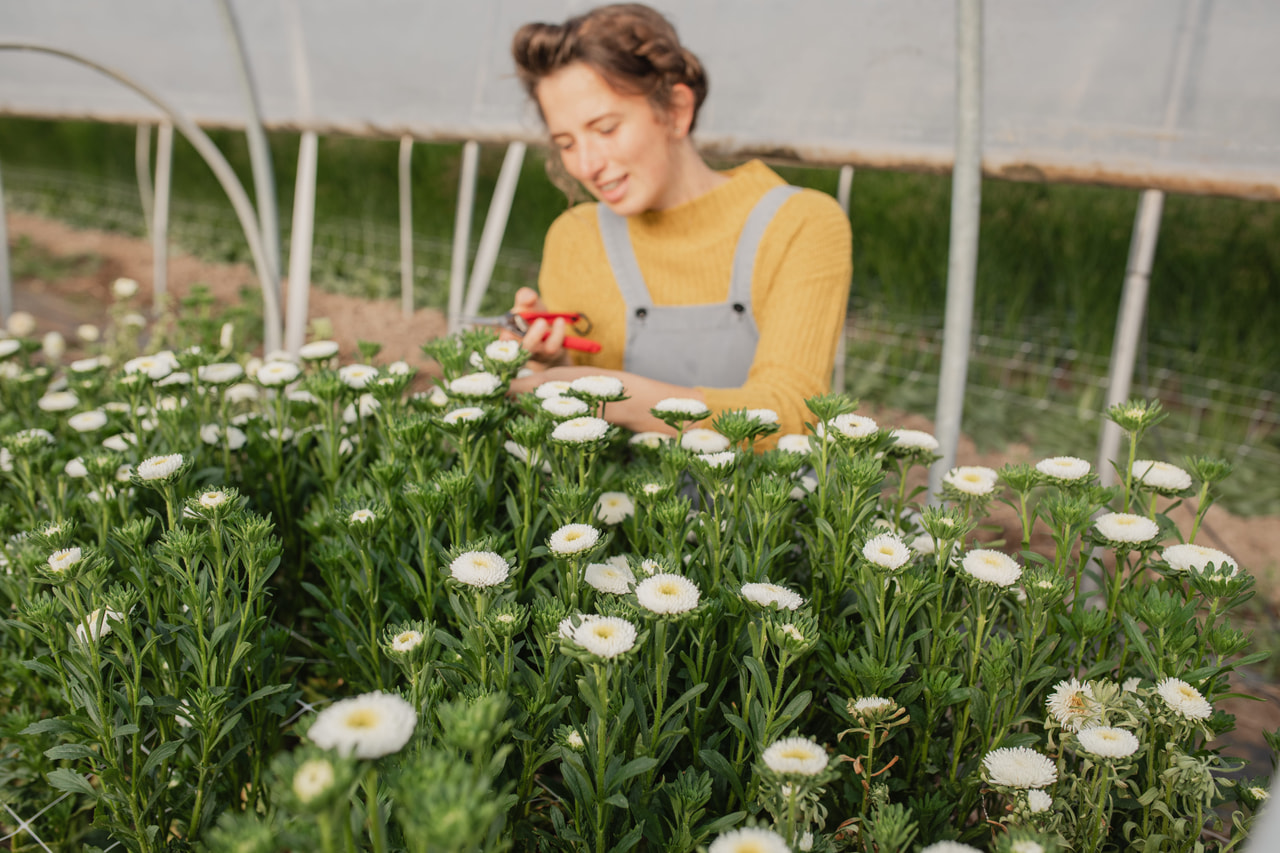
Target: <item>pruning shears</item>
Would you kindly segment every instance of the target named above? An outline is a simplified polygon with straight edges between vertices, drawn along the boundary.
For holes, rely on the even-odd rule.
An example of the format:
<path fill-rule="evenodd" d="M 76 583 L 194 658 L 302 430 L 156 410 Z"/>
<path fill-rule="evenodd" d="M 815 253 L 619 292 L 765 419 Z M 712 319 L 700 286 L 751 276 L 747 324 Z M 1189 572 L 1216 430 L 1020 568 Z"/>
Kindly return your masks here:
<path fill-rule="evenodd" d="M 565 335 L 563 346 L 568 349 L 591 353 L 600 352 L 601 343 L 580 336 L 589 333 L 592 326 L 585 314 L 568 312 L 512 311 L 498 317 L 474 318 L 469 321 L 471 325 L 491 325 L 507 329 L 521 336 L 525 335 L 533 322 L 540 319 L 551 323 L 558 319 L 563 319 L 578 335 Z"/>

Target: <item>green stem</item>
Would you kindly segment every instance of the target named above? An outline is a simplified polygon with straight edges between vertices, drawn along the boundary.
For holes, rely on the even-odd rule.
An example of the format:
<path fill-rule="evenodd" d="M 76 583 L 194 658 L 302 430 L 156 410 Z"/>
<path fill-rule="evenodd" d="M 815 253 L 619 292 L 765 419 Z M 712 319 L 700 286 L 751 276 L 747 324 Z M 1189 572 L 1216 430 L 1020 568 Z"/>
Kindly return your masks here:
<path fill-rule="evenodd" d="M 387 847 L 386 832 L 378 802 L 377 789 L 378 777 L 376 768 L 371 767 L 367 773 L 365 782 L 366 798 L 366 807 L 372 846 L 375 853 L 386 853 Z"/>

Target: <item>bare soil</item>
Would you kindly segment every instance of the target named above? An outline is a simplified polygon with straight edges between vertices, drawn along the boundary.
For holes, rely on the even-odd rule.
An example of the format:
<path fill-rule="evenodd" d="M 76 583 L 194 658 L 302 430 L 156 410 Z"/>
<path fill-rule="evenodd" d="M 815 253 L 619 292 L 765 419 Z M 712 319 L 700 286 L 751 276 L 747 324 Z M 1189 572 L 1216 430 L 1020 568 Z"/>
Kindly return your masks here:
<path fill-rule="evenodd" d="M 83 323 L 105 324 L 111 299 L 110 285 L 118 276 L 133 278 L 141 284 L 139 304 L 149 304 L 153 277 L 151 245 L 145 240 L 109 232 L 75 229 L 59 222 L 24 213 L 9 212 L 8 225 L 11 243 L 25 238 L 58 258 L 92 254 L 101 260 L 90 271 L 49 281 L 29 277 L 15 282 L 14 307 L 36 316 L 40 333 L 58 329 L 71 343 L 76 326 Z M 312 288 L 309 300 L 309 321 L 327 320 L 345 358 L 355 357 L 359 339 L 382 343 L 381 361 L 405 360 L 430 376 L 437 370 L 420 350 L 421 343 L 445 333 L 446 320 L 440 311 L 424 307 L 405 317 L 398 302 L 346 296 Z M 1238 517 L 1216 505 L 1209 510 L 1200 541 L 1228 552 L 1257 577 L 1259 593 L 1275 608 L 1280 602 L 1280 516 Z M 1245 699 L 1223 699 L 1218 705 L 1237 715 L 1239 729 L 1229 737 L 1228 754 L 1250 758 L 1250 773 L 1263 776 L 1270 773 L 1270 754 L 1260 732 L 1280 728 L 1280 687 L 1255 673 L 1244 673 L 1234 680 L 1235 688 L 1264 698 L 1262 702 Z M 237 302 L 241 286 L 257 286 L 253 269 L 243 264 L 214 264 L 171 250 L 168 275 L 170 293 L 184 295 L 194 284 L 206 284 L 221 305 Z M 957 455 L 957 464 L 999 467 L 1005 463 L 1037 460 L 1030 447 L 1017 444 L 982 454 L 971 439 L 962 436 Z M 932 431 L 932 422 L 922 416 L 882 409 L 865 412 L 883 424 Z M 1020 537 L 1016 514 L 1001 505 L 993 514 L 1010 542 Z M 1171 513 L 1183 531 L 1189 530 L 1194 507 L 1189 501 Z M 1046 537 L 1033 540 L 1033 548 L 1053 547 Z"/>

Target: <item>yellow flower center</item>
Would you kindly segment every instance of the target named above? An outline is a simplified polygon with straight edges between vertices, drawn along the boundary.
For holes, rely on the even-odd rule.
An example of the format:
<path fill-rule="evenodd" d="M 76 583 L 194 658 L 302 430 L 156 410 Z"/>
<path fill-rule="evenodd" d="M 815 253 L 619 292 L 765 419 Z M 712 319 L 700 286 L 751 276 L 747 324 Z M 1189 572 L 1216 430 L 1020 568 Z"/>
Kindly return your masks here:
<path fill-rule="evenodd" d="M 379 716 L 375 710 L 367 708 L 361 708 L 348 713 L 344 721 L 346 728 L 360 730 L 366 730 L 376 728 L 379 722 Z"/>

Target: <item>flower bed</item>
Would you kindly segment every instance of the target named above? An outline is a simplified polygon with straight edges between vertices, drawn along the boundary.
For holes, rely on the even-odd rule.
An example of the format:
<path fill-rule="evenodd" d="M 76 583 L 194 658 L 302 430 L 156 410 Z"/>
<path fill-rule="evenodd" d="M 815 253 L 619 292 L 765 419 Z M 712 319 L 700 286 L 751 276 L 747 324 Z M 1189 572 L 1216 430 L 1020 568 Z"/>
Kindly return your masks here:
<path fill-rule="evenodd" d="M 626 391 L 598 377 L 511 400 L 504 393 L 525 356 L 479 332 L 429 344 L 447 379 L 415 395 L 406 364 L 375 366 L 376 346 L 342 367 L 326 341 L 306 345 L 301 360 L 239 361 L 214 339 L 107 365 L 89 358 L 60 371 L 36 364 L 33 342 L 2 342 L 4 626 L 1 641 L 5 808 L 19 821 L 55 804 L 11 838 L 15 850 L 56 843 L 86 849 L 343 850 L 967 850 L 1187 850 L 1238 845 L 1266 791 L 1214 748 L 1234 719 L 1213 708 L 1249 641 L 1228 615 L 1252 595 L 1252 579 L 1226 554 L 1193 543 L 1227 464 L 1204 457 L 1177 466 L 1138 458 L 1142 438 L 1162 417 L 1158 403 L 1130 402 L 1108 413 L 1129 435 L 1121 487 L 1102 489 L 1087 462 L 1068 458 L 947 474 L 943 505 L 921 509 L 908 472 L 934 460 L 930 435 L 882 428 L 839 395 L 813 398 L 814 435 L 777 437 L 775 450 L 751 452 L 778 429 L 767 410 L 727 413 L 702 426 L 695 401 L 671 400 L 654 411 L 682 436 L 625 435 L 600 418 Z M 1010 502 L 1022 521 L 1021 542 L 992 541 L 985 519 L 993 501 Z M 1174 500 L 1198 495 L 1196 523 L 1179 532 L 1164 514 Z M 1053 554 L 1028 549 L 1037 525 L 1053 534 Z"/>

